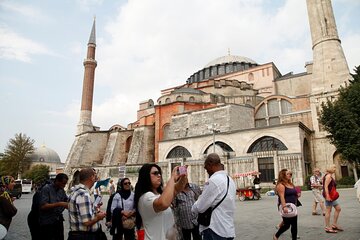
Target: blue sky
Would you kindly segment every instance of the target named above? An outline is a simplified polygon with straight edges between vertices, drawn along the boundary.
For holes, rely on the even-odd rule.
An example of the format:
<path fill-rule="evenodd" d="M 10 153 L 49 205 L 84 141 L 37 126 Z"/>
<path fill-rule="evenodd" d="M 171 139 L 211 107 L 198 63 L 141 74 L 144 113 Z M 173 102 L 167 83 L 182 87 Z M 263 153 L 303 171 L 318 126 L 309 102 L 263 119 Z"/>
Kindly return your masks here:
<path fill-rule="evenodd" d="M 93 115 L 93 124 L 105 130 L 117 123 L 124 126 L 135 121 L 139 102 L 150 99 L 156 101 L 160 94 L 160 90 L 183 84 L 191 74 L 203 68 L 207 63 L 216 58 L 227 54 L 229 48 L 232 55 L 246 56 L 260 63 L 274 62 L 283 75 L 291 71 L 295 73 L 304 72 L 304 62 L 312 60 L 311 42 L 305 0 L 280 0 L 276 1 L 264 0 L 133 0 L 129 1 L 73 0 L 54 1 L 38 0 L 29 1 L 21 0 L 0 0 L 0 107 L 1 111 L 0 124 L 0 153 L 4 149 L 9 139 L 21 132 L 34 139 L 36 148 L 44 144 L 58 152 L 62 161 L 65 161 L 73 141 L 79 119 L 82 84 L 84 70 L 82 62 L 86 55 L 87 46 L 94 15 L 96 15 L 96 27 L 97 43 L 96 58 L 99 64 L 96 70 Z M 339 33 L 350 70 L 360 63 L 360 32 L 359 23 L 360 1 L 346 0 L 333 0 L 333 6 Z"/>

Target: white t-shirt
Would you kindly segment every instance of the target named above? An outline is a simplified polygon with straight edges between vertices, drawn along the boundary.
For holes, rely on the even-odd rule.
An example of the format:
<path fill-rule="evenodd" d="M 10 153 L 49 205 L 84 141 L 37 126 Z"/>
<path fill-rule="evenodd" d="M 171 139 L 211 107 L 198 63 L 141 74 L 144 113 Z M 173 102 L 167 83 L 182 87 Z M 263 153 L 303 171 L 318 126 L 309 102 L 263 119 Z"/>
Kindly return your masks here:
<path fill-rule="evenodd" d="M 138 205 L 138 209 L 140 214 L 142 218 L 143 224 L 145 231 L 145 240 L 166 240 L 165 236 L 167 231 L 173 226 L 174 222 L 174 218 L 170 207 L 163 211 L 156 213 L 153 207 L 153 202 L 161 195 L 157 195 L 152 192 L 147 192 L 140 197 Z"/>

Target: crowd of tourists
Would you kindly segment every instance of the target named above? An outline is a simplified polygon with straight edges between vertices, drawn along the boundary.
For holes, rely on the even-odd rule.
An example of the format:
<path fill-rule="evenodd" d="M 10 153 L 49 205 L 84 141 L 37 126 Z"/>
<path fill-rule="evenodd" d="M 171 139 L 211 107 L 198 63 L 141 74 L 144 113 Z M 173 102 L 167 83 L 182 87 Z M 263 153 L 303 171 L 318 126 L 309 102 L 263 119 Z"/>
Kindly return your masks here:
<path fill-rule="evenodd" d="M 68 182 L 68 176 L 63 173 L 58 174 L 53 181 L 44 183 L 33 196 L 31 210 L 28 216 L 28 223 L 33 240 L 64 240 L 65 236 L 69 240 L 103 240 L 108 239 L 102 228 L 102 220 L 105 219 L 105 224 L 110 230 L 113 240 L 132 240 L 136 239 L 157 240 L 192 240 L 235 239 L 234 213 L 235 209 L 236 187 L 232 178 L 228 176 L 217 154 L 213 153 L 208 155 L 204 163 L 204 167 L 210 177 L 202 189 L 197 185 L 188 181 L 186 167 L 178 166 L 173 169 L 165 185 L 161 168 L 155 163 L 144 164 L 139 171 L 138 180 L 134 189 L 129 178 L 120 178 L 116 188 L 110 180 L 109 193 L 110 197 L 105 211 L 100 210 L 103 204 L 101 194 L 95 190 L 95 198 L 93 192 L 95 183 L 99 180 L 96 171 L 91 168 L 81 169 L 79 173 L 79 183 L 71 187 L 71 191 L 68 196 L 64 190 Z M 324 215 L 325 231 L 329 233 L 336 233 L 344 230 L 338 224 L 338 220 L 341 209 L 337 199 L 336 183 L 333 176 L 335 172 L 335 165 L 330 165 L 323 177 L 318 169 L 314 169 L 314 174 L 310 179 L 314 202 L 312 209 L 312 215 Z M 297 209 L 300 205 L 301 190 L 292 183 L 292 171 L 283 168 L 279 173 L 275 189 L 278 196 L 277 204 L 282 220 L 277 226 L 278 231 L 273 235 L 273 239 L 278 239 L 286 231 L 291 228 L 292 239 L 299 238 L 297 229 L 298 213 Z M 14 178 L 10 176 L 2 176 L 0 184 L 0 226 L 8 230 L 13 216 L 18 212 L 13 203 L 14 199 L 8 193 L 14 186 Z M 63 214 L 67 208 L 70 230 L 64 237 Z M 330 225 L 331 208 L 335 209 L 334 218 Z M 321 212 L 317 213 L 317 206 L 320 206 Z"/>

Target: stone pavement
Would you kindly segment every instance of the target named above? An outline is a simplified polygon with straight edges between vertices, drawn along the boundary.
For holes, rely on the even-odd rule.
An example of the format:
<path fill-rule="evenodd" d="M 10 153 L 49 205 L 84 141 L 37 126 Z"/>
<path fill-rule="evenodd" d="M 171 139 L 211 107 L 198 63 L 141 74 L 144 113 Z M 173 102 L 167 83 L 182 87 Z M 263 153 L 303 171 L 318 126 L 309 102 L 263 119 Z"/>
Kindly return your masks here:
<path fill-rule="evenodd" d="M 355 189 L 339 189 L 340 196 L 339 201 L 343 211 L 340 214 L 339 223 L 346 231 L 335 234 L 329 234 L 324 232 L 324 216 L 311 216 L 312 194 L 309 190 L 302 193 L 301 201 L 303 206 L 299 208 L 299 213 L 298 228 L 301 239 L 308 240 L 323 240 L 327 239 L 338 240 L 360 240 L 360 204 L 355 196 Z M 263 196 L 261 200 L 257 200 L 241 202 L 237 199 L 236 204 L 235 223 L 237 239 L 243 240 L 264 239 L 271 239 L 276 230 L 275 225 L 279 223 L 281 219 L 276 209 L 277 197 L 269 196 Z M 20 199 L 15 201 L 15 205 L 18 209 L 18 214 L 14 217 L 7 236 L 5 239 L 10 240 L 30 240 L 30 233 L 27 224 L 27 216 L 30 210 L 31 204 L 32 194 L 26 194 Z M 67 239 L 67 234 L 69 227 L 68 220 L 68 215 L 65 209 L 64 216 L 66 218 L 65 225 L 65 239 Z M 279 239 L 291 239 L 290 229 Z M 104 209 L 107 203 L 107 196 L 104 196 Z M 113 238 L 107 233 L 109 240 Z"/>

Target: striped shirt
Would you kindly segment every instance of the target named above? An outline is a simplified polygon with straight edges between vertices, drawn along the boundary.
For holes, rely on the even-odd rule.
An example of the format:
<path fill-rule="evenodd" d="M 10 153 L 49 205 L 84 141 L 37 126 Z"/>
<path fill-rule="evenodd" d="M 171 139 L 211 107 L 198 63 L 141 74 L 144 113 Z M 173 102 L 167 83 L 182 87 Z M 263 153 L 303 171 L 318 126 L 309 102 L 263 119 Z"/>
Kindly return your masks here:
<path fill-rule="evenodd" d="M 70 231 L 86 231 L 95 232 L 100 228 L 100 224 L 101 223 L 97 222 L 91 226 L 86 226 L 82 223 L 90 221 L 95 218 L 95 212 L 92 200 L 91 201 L 90 191 L 85 185 L 81 184 L 76 185 L 73 191 L 69 197 L 69 209 L 68 207 L 70 226 Z"/>
<path fill-rule="evenodd" d="M 201 189 L 195 184 L 190 183 L 187 191 L 183 191 L 178 193 L 175 198 L 173 202 L 174 208 L 174 213 L 176 221 L 179 226 L 184 229 L 192 229 L 196 226 L 198 225 L 197 218 L 198 214 L 191 211 L 192 206 L 195 202 L 201 193 Z"/>

